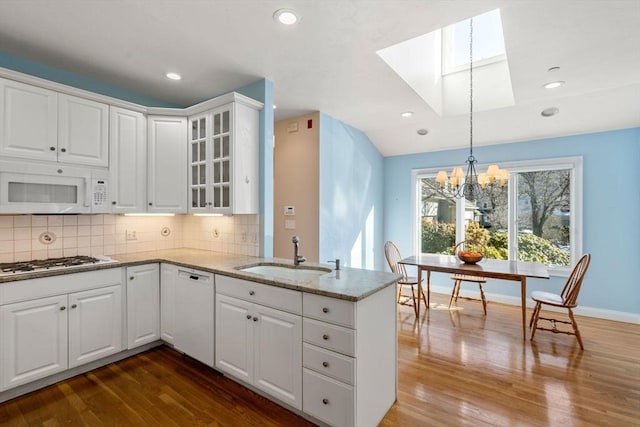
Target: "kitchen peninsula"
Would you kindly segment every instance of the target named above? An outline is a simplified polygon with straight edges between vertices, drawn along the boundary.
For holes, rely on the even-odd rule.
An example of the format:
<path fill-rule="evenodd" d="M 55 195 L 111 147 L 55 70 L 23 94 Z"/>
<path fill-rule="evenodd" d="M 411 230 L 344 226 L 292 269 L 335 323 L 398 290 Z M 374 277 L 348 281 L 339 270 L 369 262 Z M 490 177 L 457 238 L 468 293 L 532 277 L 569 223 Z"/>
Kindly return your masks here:
<path fill-rule="evenodd" d="M 317 274 L 298 279 L 246 272 L 240 268 L 263 265 L 293 267 L 291 260 L 232 255 L 193 249 L 166 250 L 112 255 L 117 262 L 0 277 L 0 303 L 2 354 L 0 376 L 0 402 L 165 343 L 223 373 L 248 388 L 315 422 L 330 425 L 376 425 L 396 399 L 396 322 L 395 283 L 398 277 L 390 273 L 347 268 L 337 270 L 317 265 L 300 265 Z M 68 329 L 69 336 L 54 349 L 46 348 L 45 333 Z M 77 343 L 76 334 L 97 341 L 98 347 L 110 349 L 107 353 L 94 352 Z M 27 336 L 21 328 L 25 321 L 42 321 L 44 325 L 38 336 Z M 100 320 L 96 314 L 106 312 L 112 316 L 109 321 Z M 101 345 L 103 335 L 110 340 L 109 345 Z M 86 327 L 97 327 L 95 335 Z M 17 364 L 18 359 L 32 365 Z"/>

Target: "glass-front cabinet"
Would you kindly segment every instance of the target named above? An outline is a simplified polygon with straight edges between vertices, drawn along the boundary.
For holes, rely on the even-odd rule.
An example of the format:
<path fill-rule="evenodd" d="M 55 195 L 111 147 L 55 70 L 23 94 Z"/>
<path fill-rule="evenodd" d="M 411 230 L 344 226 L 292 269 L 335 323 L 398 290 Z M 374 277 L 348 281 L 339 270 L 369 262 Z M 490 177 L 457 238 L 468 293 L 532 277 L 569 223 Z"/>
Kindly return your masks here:
<path fill-rule="evenodd" d="M 233 102 L 189 118 L 189 213 L 256 214 L 258 209 L 258 128 L 259 124 L 258 109 L 256 105 Z"/>

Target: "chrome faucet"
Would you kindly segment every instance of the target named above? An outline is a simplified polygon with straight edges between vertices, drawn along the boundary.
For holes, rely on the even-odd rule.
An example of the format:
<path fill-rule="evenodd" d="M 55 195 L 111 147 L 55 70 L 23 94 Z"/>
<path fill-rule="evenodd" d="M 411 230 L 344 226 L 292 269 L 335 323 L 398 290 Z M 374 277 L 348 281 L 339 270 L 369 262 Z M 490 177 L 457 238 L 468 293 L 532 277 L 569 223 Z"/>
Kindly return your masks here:
<path fill-rule="evenodd" d="M 297 235 L 292 237 L 292 242 L 294 245 L 294 265 L 298 265 L 306 260 L 305 256 L 299 255 L 299 243 L 300 239 Z"/>

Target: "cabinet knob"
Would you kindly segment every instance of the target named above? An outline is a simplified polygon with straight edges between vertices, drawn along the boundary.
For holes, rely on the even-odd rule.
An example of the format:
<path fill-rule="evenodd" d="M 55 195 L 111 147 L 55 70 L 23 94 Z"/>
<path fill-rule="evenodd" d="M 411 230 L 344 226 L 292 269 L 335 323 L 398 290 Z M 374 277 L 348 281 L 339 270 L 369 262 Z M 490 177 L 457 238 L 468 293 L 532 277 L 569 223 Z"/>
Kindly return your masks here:
<path fill-rule="evenodd" d="M 151 206 L 154 204 L 151 202 L 149 202 L 148 205 Z"/>
<path fill-rule="evenodd" d="M 50 151 L 54 151 L 57 149 L 53 146 L 50 146 Z"/>
<path fill-rule="evenodd" d="M 116 205 L 118 203 L 116 201 L 112 201 L 112 205 Z"/>
<path fill-rule="evenodd" d="M 325 307 L 323 309 L 322 307 L 322 311 L 323 313 L 327 313 L 329 312 L 329 308 Z"/>
<path fill-rule="evenodd" d="M 66 310 L 66 306 L 61 306 L 60 309 L 60 311 L 62 311 Z"/>
<path fill-rule="evenodd" d="M 323 367 L 328 368 L 329 366 L 329 362 L 326 362 L 326 361 L 322 363 Z"/>
<path fill-rule="evenodd" d="M 131 277 L 128 279 L 133 280 L 135 279 L 135 276 L 129 276 Z"/>
<path fill-rule="evenodd" d="M 324 334 L 322 338 L 325 340 L 329 340 L 329 338 L 330 338 L 328 334 Z"/>
<path fill-rule="evenodd" d="M 252 289 L 250 292 L 249 290 L 249 295 L 253 296 L 255 293 Z"/>
<path fill-rule="evenodd" d="M 250 320 L 252 317 L 249 313 L 248 315 L 247 313 L 246 318 Z"/>
<path fill-rule="evenodd" d="M 253 321 L 256 322 L 258 321 L 258 318 L 257 317 L 253 317 Z"/>
<path fill-rule="evenodd" d="M 322 401 L 322 402 L 324 405 L 328 405 L 329 404 L 329 400 L 327 398 L 323 398 Z"/>
<path fill-rule="evenodd" d="M 77 304 L 72 304 L 71 308 L 73 309 L 77 308 Z"/>
<path fill-rule="evenodd" d="M 66 148 L 61 148 L 61 150 L 60 151 L 64 153 L 65 151 L 66 153 Z"/>
<path fill-rule="evenodd" d="M 63 172 L 63 170 L 62 169 L 58 169 L 57 172 L 58 174 L 62 174 Z"/>

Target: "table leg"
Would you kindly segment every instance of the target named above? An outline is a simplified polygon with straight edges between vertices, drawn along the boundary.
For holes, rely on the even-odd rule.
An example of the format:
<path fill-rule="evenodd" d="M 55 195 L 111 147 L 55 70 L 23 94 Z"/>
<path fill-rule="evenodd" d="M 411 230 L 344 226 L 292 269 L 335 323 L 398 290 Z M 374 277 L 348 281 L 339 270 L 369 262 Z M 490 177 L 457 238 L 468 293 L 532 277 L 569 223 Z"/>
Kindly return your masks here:
<path fill-rule="evenodd" d="M 419 265 L 417 268 L 418 294 L 417 303 L 417 307 L 416 315 L 417 313 L 417 318 L 419 318 L 420 312 L 420 304 L 422 292 L 422 270 Z"/>
<path fill-rule="evenodd" d="M 523 340 L 526 340 L 526 277 L 522 277 L 521 280 L 521 300 L 522 320 L 522 324 Z"/>
<path fill-rule="evenodd" d="M 427 270 L 427 309 L 430 309 L 430 284 L 431 270 Z"/>

